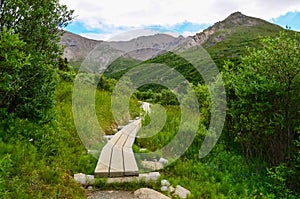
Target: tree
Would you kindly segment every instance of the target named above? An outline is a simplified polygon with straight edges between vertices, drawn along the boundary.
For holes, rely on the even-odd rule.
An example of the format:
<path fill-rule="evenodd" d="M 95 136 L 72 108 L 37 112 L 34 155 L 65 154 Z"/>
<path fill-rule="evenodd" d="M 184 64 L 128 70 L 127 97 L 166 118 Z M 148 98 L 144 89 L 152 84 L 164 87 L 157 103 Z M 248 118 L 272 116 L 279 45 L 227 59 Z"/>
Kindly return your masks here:
<path fill-rule="evenodd" d="M 68 11 L 65 5 L 60 5 L 58 0 L 26 0 L 22 1 L 16 0 L 0 0 L 0 72 L 1 79 L 0 94 L 1 92 L 0 105 L 2 116 L 13 113 L 22 118 L 39 119 L 48 117 L 46 113 L 54 106 L 54 93 L 56 85 L 56 71 L 59 65 L 59 60 L 62 50 L 58 43 L 62 30 L 72 18 L 73 11 Z"/>
<path fill-rule="evenodd" d="M 22 0 L 24 1 L 16 0 L 0 0 L 0 32 L 2 32 L 4 28 L 11 29 L 13 33 L 19 33 L 21 40 L 25 41 L 28 45 L 26 46 L 32 50 L 42 52 L 47 55 L 50 60 L 59 56 L 61 52 L 61 48 L 58 43 L 60 36 L 63 32 L 62 29 L 67 26 L 72 19 L 73 11 L 69 11 L 65 5 L 59 4 L 59 0 Z"/>
<path fill-rule="evenodd" d="M 297 153 L 297 149 L 293 144 L 294 140 L 299 140 L 299 135 L 297 135 L 297 129 L 300 124 L 300 117 L 299 113 L 300 107 L 300 77 L 299 73 L 300 69 L 300 41 L 298 33 L 293 38 L 289 31 L 283 31 L 278 38 L 261 38 L 262 49 L 258 50 L 254 49 L 249 50 L 249 55 L 244 57 L 241 63 L 237 67 L 232 63 L 226 63 L 226 70 L 223 74 L 226 80 L 227 88 L 227 94 L 229 105 L 229 110 L 227 120 L 227 132 L 229 136 L 233 133 L 232 139 L 239 140 L 246 162 L 252 161 L 257 164 L 257 169 L 261 168 L 260 163 L 265 162 L 272 166 L 276 166 L 282 163 L 287 163 L 290 167 L 293 164 L 292 155 Z"/>

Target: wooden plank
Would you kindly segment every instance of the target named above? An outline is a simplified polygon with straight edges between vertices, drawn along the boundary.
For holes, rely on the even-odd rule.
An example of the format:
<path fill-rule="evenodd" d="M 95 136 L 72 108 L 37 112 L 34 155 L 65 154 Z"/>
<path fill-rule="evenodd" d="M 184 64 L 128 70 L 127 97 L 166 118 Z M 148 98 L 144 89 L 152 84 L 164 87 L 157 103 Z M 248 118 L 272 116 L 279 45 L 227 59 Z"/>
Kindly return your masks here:
<path fill-rule="evenodd" d="M 111 157 L 110 167 L 110 171 L 109 173 L 110 177 L 119 177 L 124 176 L 124 168 L 122 146 L 121 148 L 117 147 L 113 147 L 113 151 Z"/>
<path fill-rule="evenodd" d="M 132 146 L 134 143 L 135 137 L 137 133 L 141 126 L 141 121 L 140 119 L 133 122 L 126 126 L 120 131 L 114 135 L 112 139 L 104 146 L 102 150 L 95 170 L 95 176 L 104 177 L 114 177 L 131 176 L 135 176 L 139 174 L 137 164 L 132 150 Z"/>
<path fill-rule="evenodd" d="M 94 171 L 95 176 L 104 177 L 108 177 L 109 175 L 110 164 L 111 158 L 112 148 L 113 150 L 113 144 L 112 144 L 108 142 L 103 148 L 99 157 L 96 168 L 95 169 L 95 173 Z"/>
<path fill-rule="evenodd" d="M 109 142 L 112 142 L 110 143 L 115 144 L 118 140 L 122 134 L 122 130 L 118 132 L 117 132 Z"/>
<path fill-rule="evenodd" d="M 127 139 L 128 135 L 123 133 L 120 137 L 118 141 L 115 143 L 114 147 L 123 148 L 124 145 Z"/>
<path fill-rule="evenodd" d="M 128 137 L 123 147 L 128 148 L 132 148 L 133 145 L 135 140 L 136 135 L 138 128 L 139 127 L 135 127 L 132 131 L 130 135 Z"/>
<path fill-rule="evenodd" d="M 124 167 L 124 175 L 127 176 L 137 176 L 139 175 L 138 168 L 135 157 L 134 156 L 134 152 L 133 154 L 132 148 L 123 148 Z"/>

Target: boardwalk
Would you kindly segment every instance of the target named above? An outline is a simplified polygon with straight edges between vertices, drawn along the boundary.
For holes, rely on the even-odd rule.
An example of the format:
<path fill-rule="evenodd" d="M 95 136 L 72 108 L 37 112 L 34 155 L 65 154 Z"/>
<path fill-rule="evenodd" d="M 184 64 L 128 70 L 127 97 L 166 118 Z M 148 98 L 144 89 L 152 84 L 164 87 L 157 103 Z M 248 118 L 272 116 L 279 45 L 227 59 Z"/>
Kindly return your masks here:
<path fill-rule="evenodd" d="M 113 136 L 113 137 L 103 148 L 100 155 L 94 174 L 99 177 L 115 177 L 130 176 L 134 176 L 139 174 L 137 164 L 132 150 L 132 146 L 135 140 L 136 135 L 138 131 L 141 127 L 141 118 L 132 122 L 126 126 L 121 130 Z"/>

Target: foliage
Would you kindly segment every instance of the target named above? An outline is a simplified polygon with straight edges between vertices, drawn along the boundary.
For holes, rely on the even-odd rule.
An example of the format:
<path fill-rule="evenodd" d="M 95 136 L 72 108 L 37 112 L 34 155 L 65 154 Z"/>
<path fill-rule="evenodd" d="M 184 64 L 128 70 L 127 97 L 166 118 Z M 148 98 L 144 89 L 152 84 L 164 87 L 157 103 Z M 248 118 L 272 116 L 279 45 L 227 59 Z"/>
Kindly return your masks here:
<path fill-rule="evenodd" d="M 47 117 L 47 113 L 54 105 L 54 93 L 56 82 L 55 70 L 49 65 L 44 63 L 43 60 L 46 59 L 42 54 L 38 53 L 30 54 L 24 50 L 26 43 L 19 39 L 18 35 L 12 34 L 12 32 L 5 29 L 1 32 L 0 39 L 0 46 L 1 50 L 0 55 L 0 63 L 1 73 L 0 82 L 1 82 L 0 89 L 1 96 L 0 99 L 0 108 L 4 109 L 9 114 L 13 113 L 22 118 L 39 119 Z"/>
<path fill-rule="evenodd" d="M 237 66 L 231 63 L 227 63 L 226 70 L 224 74 L 227 84 L 227 95 L 230 102 L 229 112 L 227 120 L 227 127 L 226 132 L 231 136 L 229 133 L 234 133 L 233 137 L 240 142 L 246 162 L 252 162 L 256 164 L 257 172 L 263 167 L 265 162 L 269 165 L 276 166 L 282 163 L 286 163 L 289 168 L 294 168 L 297 164 L 292 154 L 297 153 L 297 147 L 292 143 L 299 138 L 297 131 L 299 124 L 299 91 L 300 87 L 299 80 L 300 61 L 299 57 L 300 51 L 299 47 L 300 43 L 299 36 L 290 37 L 286 32 L 282 32 L 278 38 L 261 38 L 262 49 L 251 49 L 248 56 L 243 57 L 241 64 Z M 295 179 L 289 186 L 291 188 L 300 187 Z M 286 177 L 291 180 L 292 178 L 291 172 Z"/>
<path fill-rule="evenodd" d="M 44 59 L 45 63 L 52 63 L 59 55 L 60 49 L 61 48 L 58 43 L 59 39 L 60 39 L 61 29 L 67 26 L 72 19 L 72 15 L 73 11 L 69 11 L 66 6 L 61 4 L 56 0 L 26 0 L 22 1 L 16 0 L 0 0 L 0 16 L 1 20 L 0 27 L 0 33 L 5 29 L 11 29 L 14 34 L 19 34 L 21 39 L 27 43 L 26 50 L 32 52 L 39 52 L 48 58 L 48 62 L 47 59 Z"/>
<path fill-rule="evenodd" d="M 1 68 L 1 91 L 0 108 L 4 109 L 8 114 L 14 113 L 17 117 L 34 119 L 38 120 L 43 119 L 47 121 L 51 120 L 51 116 L 46 113 L 54 106 L 54 92 L 56 84 L 56 74 L 55 69 L 58 65 L 58 59 L 61 54 L 61 48 L 58 43 L 61 28 L 65 27 L 72 18 L 72 11 L 68 11 L 65 5 L 59 5 L 59 1 L 54 0 L 48 1 L 45 0 L 41 1 L 33 0 L 27 1 L 9 0 L 11 1 L 0 0 L 0 16 L 1 20 L 0 27 L 0 40 L 1 52 L 0 56 Z"/>
<path fill-rule="evenodd" d="M 224 61 L 230 60 L 230 61 L 238 65 L 241 61 L 240 58 L 247 54 L 247 48 L 260 48 L 259 40 L 258 36 L 262 37 L 269 36 L 274 37 L 279 35 L 279 32 L 283 29 L 280 27 L 269 23 L 263 22 L 254 26 L 239 26 L 227 28 L 218 31 L 203 45 L 210 55 L 218 67 L 222 71 L 223 69 Z M 223 37 L 227 39 L 212 45 L 212 41 L 219 37 Z"/>

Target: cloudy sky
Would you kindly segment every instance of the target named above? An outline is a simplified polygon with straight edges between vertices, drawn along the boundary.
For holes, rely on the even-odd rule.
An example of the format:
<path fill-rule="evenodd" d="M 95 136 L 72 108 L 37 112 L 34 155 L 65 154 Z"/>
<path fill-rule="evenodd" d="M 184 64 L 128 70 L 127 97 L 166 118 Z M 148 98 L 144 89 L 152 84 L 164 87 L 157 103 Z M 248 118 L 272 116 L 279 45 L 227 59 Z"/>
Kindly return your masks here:
<path fill-rule="evenodd" d="M 174 35 L 182 35 L 186 36 L 194 34 L 201 31 L 216 22 L 224 19 L 233 12 L 239 11 L 246 15 L 261 18 L 284 27 L 288 26 L 295 30 L 300 31 L 300 0 L 124 0 L 60 0 L 61 3 L 67 5 L 69 9 L 75 10 L 75 21 L 67 27 L 67 30 L 86 37 L 101 40 L 124 40 L 139 36 L 139 34 L 148 35 L 159 32 L 170 33 Z"/>

